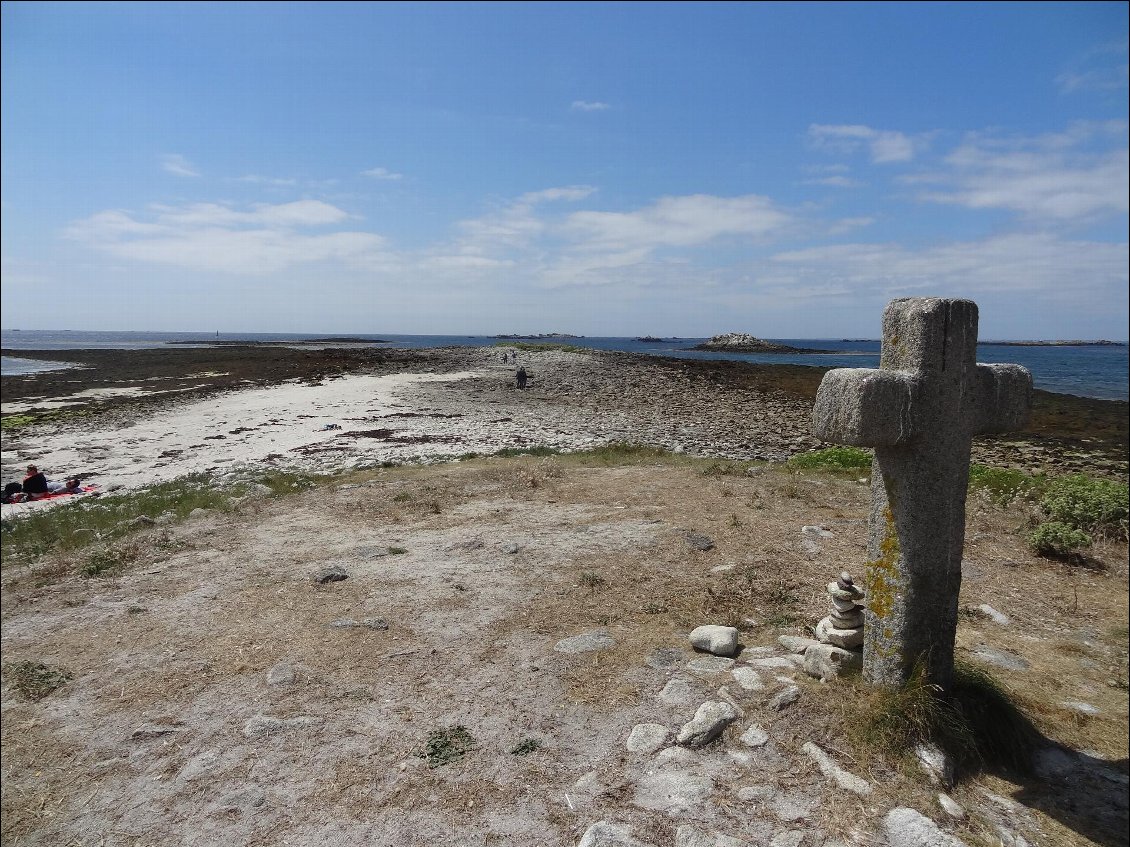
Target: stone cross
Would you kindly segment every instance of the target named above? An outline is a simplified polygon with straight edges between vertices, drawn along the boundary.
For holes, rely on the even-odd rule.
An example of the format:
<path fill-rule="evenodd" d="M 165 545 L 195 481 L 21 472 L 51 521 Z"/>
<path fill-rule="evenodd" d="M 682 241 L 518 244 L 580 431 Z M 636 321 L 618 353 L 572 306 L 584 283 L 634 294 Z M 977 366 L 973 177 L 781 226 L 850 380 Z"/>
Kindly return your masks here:
<path fill-rule="evenodd" d="M 972 437 L 976 434 L 1020 429 L 1028 420 L 1033 382 L 1027 369 L 1013 364 L 975 364 L 978 312 L 975 302 L 960 299 L 904 298 L 891 301 L 884 310 L 880 369 L 834 369 L 822 378 L 813 412 L 813 434 L 826 441 L 875 448 L 872 476 L 869 558 L 865 578 L 864 677 L 873 684 L 894 688 L 906 680 L 918 662 L 923 662 L 928 682 L 948 691 L 951 686 L 965 527 L 965 507 Z"/>

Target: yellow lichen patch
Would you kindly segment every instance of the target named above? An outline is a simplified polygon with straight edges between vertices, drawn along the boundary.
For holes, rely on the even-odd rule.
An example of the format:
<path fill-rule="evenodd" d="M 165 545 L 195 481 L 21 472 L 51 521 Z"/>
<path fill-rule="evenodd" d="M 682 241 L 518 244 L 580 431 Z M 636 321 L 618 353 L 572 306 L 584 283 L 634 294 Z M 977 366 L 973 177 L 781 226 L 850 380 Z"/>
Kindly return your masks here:
<path fill-rule="evenodd" d="M 865 578 L 865 586 L 868 608 L 880 620 L 887 618 L 893 609 L 897 584 L 897 567 L 900 551 L 897 533 L 891 511 L 889 507 L 884 510 L 885 530 L 883 539 L 880 545 L 880 557 L 868 563 Z"/>

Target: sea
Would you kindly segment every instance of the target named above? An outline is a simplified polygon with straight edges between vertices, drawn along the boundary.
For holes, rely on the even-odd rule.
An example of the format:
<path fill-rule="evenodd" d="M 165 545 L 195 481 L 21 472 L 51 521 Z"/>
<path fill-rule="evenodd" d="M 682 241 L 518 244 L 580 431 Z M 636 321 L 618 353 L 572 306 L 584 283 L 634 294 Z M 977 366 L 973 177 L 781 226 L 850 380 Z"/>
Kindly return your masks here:
<path fill-rule="evenodd" d="M 508 341 L 565 343 L 579 347 L 701 360 L 722 359 L 768 364 L 787 364 L 830 367 L 878 367 L 880 346 L 879 340 L 843 339 L 768 339 L 785 345 L 829 351 L 809 354 L 762 354 L 706 352 L 690 349 L 706 340 L 702 338 L 668 338 L 655 341 L 631 337 L 557 337 L 525 338 L 459 335 L 404 335 L 379 333 L 366 335 L 332 335 L 336 338 L 370 339 L 373 347 L 429 348 L 453 346 L 491 346 Z M 217 342 L 307 342 L 328 338 L 329 334 L 273 333 L 100 332 L 93 331 L 0 329 L 0 375 L 9 376 L 68 367 L 66 351 L 78 349 L 116 349 L 129 350 L 206 345 Z M 978 344 L 977 360 L 986 363 L 1017 363 L 1030 369 L 1036 388 L 1054 392 L 1101 399 L 1128 401 L 1128 385 L 1128 348 L 1126 344 L 1073 346 L 1017 346 L 988 341 Z M 50 362 L 18 358 L 19 350 L 59 350 L 58 361 Z"/>

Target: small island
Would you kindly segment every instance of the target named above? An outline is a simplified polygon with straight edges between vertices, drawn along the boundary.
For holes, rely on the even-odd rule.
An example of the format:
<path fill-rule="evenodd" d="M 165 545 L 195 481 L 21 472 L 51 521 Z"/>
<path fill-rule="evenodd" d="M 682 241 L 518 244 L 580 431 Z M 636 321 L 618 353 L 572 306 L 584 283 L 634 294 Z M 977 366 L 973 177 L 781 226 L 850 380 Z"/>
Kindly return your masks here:
<path fill-rule="evenodd" d="M 835 351 L 799 348 L 767 341 L 745 333 L 727 333 L 715 336 L 709 340 L 690 349 L 719 352 L 773 353 L 805 354 L 814 353 L 827 353 Z"/>
<path fill-rule="evenodd" d="M 508 340 L 536 340 L 559 339 L 571 339 L 584 338 L 584 335 L 575 335 L 564 333 L 552 332 L 554 333 L 528 334 L 501 334 L 493 336 L 495 339 Z"/>
<path fill-rule="evenodd" d="M 635 341 L 643 343 L 663 343 L 664 339 L 648 335 L 648 336 L 639 337 L 635 338 Z"/>

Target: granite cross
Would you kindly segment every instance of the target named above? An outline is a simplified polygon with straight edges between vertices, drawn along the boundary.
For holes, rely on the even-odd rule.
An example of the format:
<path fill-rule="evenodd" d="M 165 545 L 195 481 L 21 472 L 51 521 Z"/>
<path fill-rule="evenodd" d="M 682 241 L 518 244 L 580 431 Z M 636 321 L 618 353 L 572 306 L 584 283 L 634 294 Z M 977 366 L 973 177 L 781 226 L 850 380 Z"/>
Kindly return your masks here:
<path fill-rule="evenodd" d="M 826 441 L 875 448 L 872 476 L 869 554 L 864 587 L 866 591 L 864 677 L 873 684 L 895 688 L 907 679 L 917 663 L 922 661 L 928 682 L 948 691 L 952 682 L 971 442 L 974 434 L 1014 430 L 1026 425 L 1030 408 L 1032 387 L 1030 372 L 1015 364 L 975 364 L 978 310 L 973 301 L 935 298 L 907 298 L 892 300 L 884 310 L 880 369 L 834 369 L 825 374 L 819 388 L 812 418 L 814 435 Z"/>

